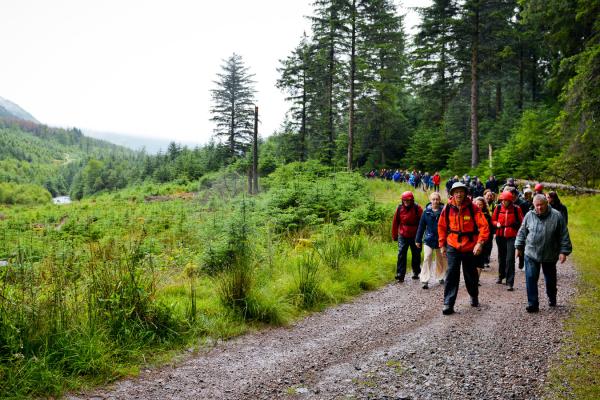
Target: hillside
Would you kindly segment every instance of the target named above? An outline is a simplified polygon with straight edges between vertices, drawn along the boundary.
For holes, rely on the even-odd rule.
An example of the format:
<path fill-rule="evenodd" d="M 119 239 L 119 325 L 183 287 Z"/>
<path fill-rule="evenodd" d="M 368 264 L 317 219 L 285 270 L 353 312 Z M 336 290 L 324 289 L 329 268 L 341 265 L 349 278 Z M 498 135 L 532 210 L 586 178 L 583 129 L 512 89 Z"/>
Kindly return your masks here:
<path fill-rule="evenodd" d="M 16 104 L 0 96 L 0 117 L 7 118 L 14 118 L 18 119 L 32 122 L 39 123 L 33 116 Z"/>
<path fill-rule="evenodd" d="M 9 118 L 0 118 L 0 183 L 32 184 L 44 187 L 54 195 L 68 193 L 74 177 L 86 164 L 88 159 L 132 158 L 136 153 L 129 149 L 100 140 L 87 137 L 78 129 L 67 129 L 53 128 L 34 122 Z"/>

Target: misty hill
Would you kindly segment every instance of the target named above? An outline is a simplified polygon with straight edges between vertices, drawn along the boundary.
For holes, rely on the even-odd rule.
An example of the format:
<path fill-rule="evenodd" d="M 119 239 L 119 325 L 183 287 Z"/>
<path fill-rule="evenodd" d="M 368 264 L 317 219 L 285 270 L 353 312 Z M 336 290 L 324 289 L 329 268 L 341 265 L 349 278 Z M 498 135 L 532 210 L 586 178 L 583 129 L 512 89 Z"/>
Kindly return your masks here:
<path fill-rule="evenodd" d="M 0 96 L 0 117 L 7 118 L 14 118 L 32 122 L 39 123 L 33 116 L 16 104 Z"/>
<path fill-rule="evenodd" d="M 43 186 L 53 194 L 66 194 L 73 178 L 87 163 L 89 159 L 108 160 L 118 158 L 132 158 L 137 155 L 134 151 L 102 140 L 86 137 L 78 128 L 69 129 L 55 128 L 21 119 L 11 118 L 0 118 L 0 182 L 10 182 L 18 184 L 34 184 Z"/>
<path fill-rule="evenodd" d="M 83 132 L 87 136 L 103 140 L 138 151 L 144 149 L 147 154 L 156 154 L 160 151 L 165 153 L 170 143 L 175 140 L 169 139 L 151 138 L 112 132 L 106 132 L 84 129 Z M 189 148 L 194 148 L 201 145 L 197 142 L 181 141 L 176 140 L 174 141 L 181 146 L 186 146 Z"/>

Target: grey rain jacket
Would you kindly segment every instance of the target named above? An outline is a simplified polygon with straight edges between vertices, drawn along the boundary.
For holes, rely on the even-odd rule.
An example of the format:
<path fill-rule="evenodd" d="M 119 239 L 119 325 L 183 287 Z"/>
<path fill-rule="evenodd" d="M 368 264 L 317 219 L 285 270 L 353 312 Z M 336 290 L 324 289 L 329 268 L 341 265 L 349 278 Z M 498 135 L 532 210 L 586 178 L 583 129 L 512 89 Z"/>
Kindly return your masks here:
<path fill-rule="evenodd" d="M 515 248 L 524 250 L 525 255 L 533 259 L 538 262 L 557 262 L 560 254 L 569 255 L 572 251 L 572 246 L 567 226 L 560 212 L 552 209 L 549 204 L 547 213 L 539 216 L 533 210 L 527 213 L 518 232 L 515 242 Z"/>

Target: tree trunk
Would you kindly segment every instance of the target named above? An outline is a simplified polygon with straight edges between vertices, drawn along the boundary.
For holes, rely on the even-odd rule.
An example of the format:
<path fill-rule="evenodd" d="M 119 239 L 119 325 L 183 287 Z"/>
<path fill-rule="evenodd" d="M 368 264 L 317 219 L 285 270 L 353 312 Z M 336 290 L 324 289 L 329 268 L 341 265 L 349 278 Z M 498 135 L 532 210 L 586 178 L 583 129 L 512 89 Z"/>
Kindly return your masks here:
<path fill-rule="evenodd" d="M 518 99 L 517 103 L 519 111 L 523 111 L 523 106 L 524 84 L 524 53 L 523 44 L 522 41 L 519 45 L 519 80 Z"/>
<path fill-rule="evenodd" d="M 472 155 L 471 164 L 472 168 L 477 167 L 479 163 L 478 131 L 478 57 L 479 35 L 479 5 L 475 12 L 474 31 L 472 45 L 471 74 L 471 157 Z"/>
<path fill-rule="evenodd" d="M 305 161 L 306 155 L 306 134 L 307 112 L 307 98 L 306 89 L 307 85 L 306 78 L 306 59 L 304 63 L 302 79 L 303 79 L 302 107 L 301 117 L 300 140 L 300 161 Z"/>
<path fill-rule="evenodd" d="M 333 86 L 335 66 L 335 62 L 334 58 L 335 56 L 334 39 L 332 33 L 331 38 L 331 42 L 329 52 L 329 65 L 328 88 L 327 86 L 328 94 L 328 99 L 327 112 L 328 116 L 327 125 L 328 136 L 327 151 L 327 161 L 330 166 L 333 160 L 334 134 L 333 119 Z"/>
<path fill-rule="evenodd" d="M 351 17 L 352 32 L 351 33 L 351 47 L 350 70 L 350 83 L 349 106 L 349 115 L 348 138 L 347 163 L 347 170 L 352 171 L 353 151 L 354 129 L 354 113 L 355 91 L 356 58 L 356 0 L 353 0 L 352 4 Z"/>
<path fill-rule="evenodd" d="M 230 133 L 229 141 L 230 153 L 230 157 L 232 161 L 235 156 L 235 99 L 232 99 L 231 103 L 232 107 L 231 109 L 230 128 L 229 127 Z"/>
<path fill-rule="evenodd" d="M 500 117 L 502 112 L 502 85 L 500 81 L 496 81 L 496 91 L 495 112 L 495 118 L 497 121 Z"/>
<path fill-rule="evenodd" d="M 253 147 L 253 162 L 252 166 L 253 182 L 253 191 L 252 189 L 253 194 L 258 194 L 258 106 L 255 106 L 254 121 Z"/>
<path fill-rule="evenodd" d="M 535 50 L 533 50 L 532 55 L 531 79 L 531 94 L 532 102 L 535 102 L 537 99 L 537 58 L 535 54 Z"/>

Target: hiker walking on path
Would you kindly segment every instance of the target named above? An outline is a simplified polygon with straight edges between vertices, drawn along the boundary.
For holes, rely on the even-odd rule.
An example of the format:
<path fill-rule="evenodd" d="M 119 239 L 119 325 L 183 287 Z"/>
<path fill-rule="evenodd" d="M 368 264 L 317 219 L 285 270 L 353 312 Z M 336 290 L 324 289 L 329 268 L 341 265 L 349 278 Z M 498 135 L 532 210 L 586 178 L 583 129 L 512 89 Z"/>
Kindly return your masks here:
<path fill-rule="evenodd" d="M 526 286 L 527 290 L 528 304 L 526 308 L 527 312 L 539 312 L 538 284 L 540 268 L 543 272 L 546 286 L 546 293 L 548 297 L 549 306 L 554 307 L 557 303 L 557 271 L 556 264 L 558 260 L 563 264 L 572 251 L 572 246 L 566 222 L 562 217 L 560 213 L 549 206 L 547 198 L 542 194 L 536 194 L 533 200 L 534 212 L 529 212 L 525 217 L 516 239 L 515 246 L 520 258 L 524 255 L 525 261 Z"/>
<path fill-rule="evenodd" d="M 569 226 L 568 225 L 568 211 L 566 206 L 561 202 L 559 197 L 557 193 L 554 191 L 550 191 L 547 195 L 548 202 L 551 207 L 556 210 L 560 212 L 565 221 L 565 225 Z"/>
<path fill-rule="evenodd" d="M 416 245 L 415 240 L 420 219 L 423 212 L 422 208 L 414 202 L 414 196 L 412 192 L 406 190 L 401 197 L 401 203 L 397 208 L 393 218 L 392 231 L 392 236 L 393 240 L 398 242 L 398 253 L 396 274 L 395 279 L 399 282 L 403 282 L 406 274 L 407 256 L 409 246 L 411 251 L 411 265 L 413 274 L 412 279 L 418 279 L 420 271 L 420 254 L 421 250 Z"/>
<path fill-rule="evenodd" d="M 484 244 L 483 249 L 481 255 L 481 261 L 477 264 L 483 268 L 490 268 L 490 258 L 493 246 L 493 235 L 495 231 L 492 221 L 492 217 L 489 209 L 487 203 L 483 197 L 477 197 L 474 202 L 481 210 L 488 224 L 490 232 L 488 239 Z"/>
<path fill-rule="evenodd" d="M 454 306 L 458 291 L 460 276 L 460 267 L 462 263 L 464 280 L 467 291 L 471 297 L 471 305 L 476 308 L 479 304 L 478 293 L 478 278 L 476 262 L 476 257 L 483 251 L 483 245 L 488 239 L 490 234 L 487 222 L 479 208 L 475 206 L 467 196 L 467 186 L 460 182 L 455 182 L 450 191 L 451 197 L 443 210 L 438 223 L 439 246 L 443 255 L 448 257 L 448 269 L 444 295 L 443 315 L 449 315 L 454 313 Z"/>
<path fill-rule="evenodd" d="M 428 289 L 430 277 L 434 275 L 434 279 L 439 280 L 440 284 L 444 283 L 445 275 L 447 267 L 447 262 L 446 258 L 442 256 L 438 240 L 438 223 L 443 205 L 441 202 L 441 195 L 437 192 L 432 192 L 429 198 L 430 202 L 426 207 L 421 217 L 415 240 L 417 248 L 424 246 L 424 257 L 423 264 L 420 275 L 420 280 L 423 285 L 423 289 Z M 434 255 L 435 257 L 435 272 L 434 269 Z"/>
<path fill-rule="evenodd" d="M 498 278 L 497 283 L 500 284 L 506 279 L 507 291 L 513 291 L 515 272 L 515 239 L 523 219 L 523 215 L 521 209 L 513 204 L 514 200 L 514 196 L 510 191 L 505 191 L 500 194 L 499 199 L 501 202 L 494 211 L 492 218 L 492 222 L 495 227 L 496 242 L 498 249 Z"/>
<path fill-rule="evenodd" d="M 435 192 L 439 192 L 440 190 L 441 176 L 440 176 L 438 171 L 436 171 L 434 175 L 432 177 L 433 188 Z"/>
<path fill-rule="evenodd" d="M 486 182 L 485 187 L 487 189 L 488 189 L 497 194 L 499 189 L 499 185 L 497 179 L 496 181 L 495 176 L 491 175 Z"/>

